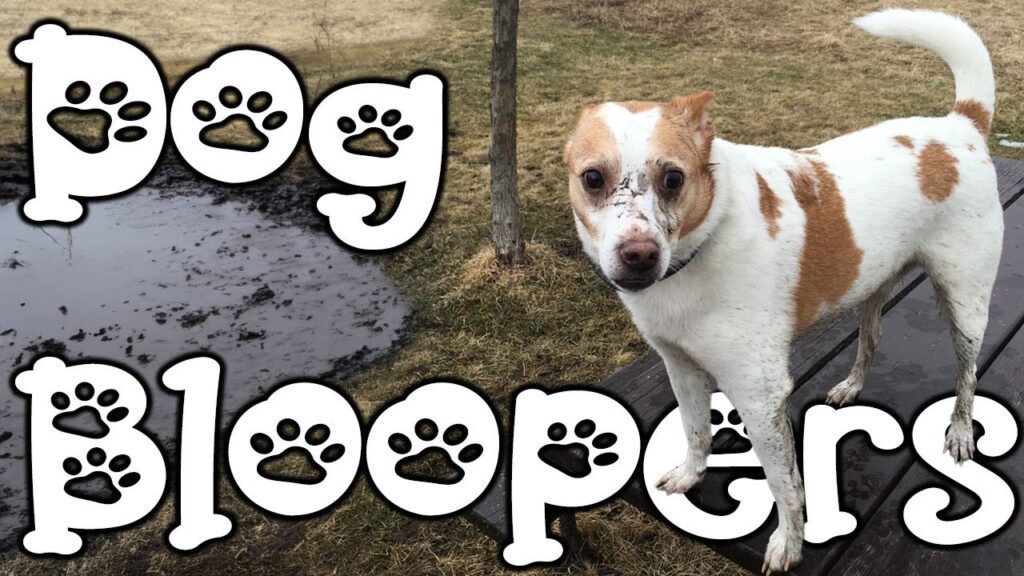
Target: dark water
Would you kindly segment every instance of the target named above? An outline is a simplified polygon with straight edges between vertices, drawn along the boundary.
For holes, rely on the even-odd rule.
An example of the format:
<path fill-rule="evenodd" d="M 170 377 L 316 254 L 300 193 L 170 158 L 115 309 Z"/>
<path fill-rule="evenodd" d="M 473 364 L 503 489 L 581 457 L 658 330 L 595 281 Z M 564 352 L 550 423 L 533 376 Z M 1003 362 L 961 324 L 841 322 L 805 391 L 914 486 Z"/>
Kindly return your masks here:
<path fill-rule="evenodd" d="M 113 200 L 90 203 L 86 221 L 73 228 L 28 225 L 20 217 L 16 201 L 0 206 L 0 433 L 0 548 L 10 547 L 28 522 L 25 465 L 25 398 L 15 394 L 9 376 L 39 355 L 50 352 L 71 360 L 81 357 L 117 360 L 141 376 L 150 393 L 150 413 L 145 426 L 169 444 L 177 421 L 177 397 L 163 391 L 156 378 L 159 371 L 181 354 L 206 350 L 217 354 L 226 366 L 221 403 L 222 422 L 228 423 L 237 409 L 283 379 L 304 378 L 335 381 L 398 344 L 409 309 L 394 286 L 376 266 L 341 249 L 327 233 L 271 222 L 242 204 L 209 195 L 175 196 L 173 187 L 164 182 L 159 190 L 147 187 Z"/>

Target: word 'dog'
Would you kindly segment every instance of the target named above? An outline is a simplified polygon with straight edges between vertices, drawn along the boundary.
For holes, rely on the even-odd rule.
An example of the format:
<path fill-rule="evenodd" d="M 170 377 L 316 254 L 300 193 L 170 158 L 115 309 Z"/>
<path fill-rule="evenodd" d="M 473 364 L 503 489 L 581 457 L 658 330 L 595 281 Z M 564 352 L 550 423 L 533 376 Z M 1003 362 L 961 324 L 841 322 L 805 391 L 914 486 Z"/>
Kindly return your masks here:
<path fill-rule="evenodd" d="M 284 384 L 242 411 L 231 426 L 227 443 L 227 471 L 241 496 L 267 513 L 299 518 L 328 510 L 347 494 L 365 462 L 370 482 L 391 506 L 418 517 L 439 517 L 462 512 L 479 500 L 498 476 L 498 463 L 507 462 L 511 541 L 503 544 L 501 558 L 513 567 L 552 562 L 564 556 L 564 545 L 548 531 L 547 508 L 580 509 L 599 504 L 619 492 L 638 471 L 654 507 L 665 519 L 686 533 L 717 541 L 744 538 L 768 522 L 774 503 L 764 479 L 734 478 L 727 491 L 739 504 L 730 514 L 711 514 L 684 494 L 666 495 L 654 488 L 659 477 L 686 457 L 680 420 L 674 411 L 657 423 L 641 456 L 642 439 L 634 416 L 614 398 L 594 390 L 573 389 L 550 392 L 529 386 L 514 396 L 509 458 L 504 458 L 496 412 L 482 395 L 466 385 L 446 382 L 424 382 L 381 410 L 366 432 L 357 411 L 344 394 L 314 381 Z M 179 442 L 179 491 L 166 490 L 168 470 L 157 442 L 141 430 L 147 403 L 146 387 L 124 368 L 97 362 L 70 365 L 55 357 L 43 357 L 14 378 L 16 390 L 30 398 L 29 443 L 33 525 L 21 542 L 30 553 L 72 555 L 83 549 L 79 531 L 124 528 L 146 517 L 166 494 L 177 494 L 178 522 L 167 537 L 173 549 L 189 550 L 232 533 L 232 520 L 216 509 L 217 416 L 222 367 L 212 356 L 197 356 L 176 362 L 161 373 L 162 386 L 183 396 Z M 951 481 L 974 493 L 982 503 L 972 513 L 950 520 L 941 513 L 951 500 L 946 488 L 932 486 L 917 490 L 903 505 L 902 523 L 917 537 L 935 545 L 954 546 L 979 540 L 1005 527 L 1016 509 L 1016 495 L 1003 478 L 975 460 L 956 465 L 942 451 L 942 436 L 955 400 L 947 398 L 928 405 L 915 420 L 911 437 L 916 455 Z M 807 540 L 819 544 L 854 532 L 858 519 L 840 507 L 837 450 L 844 436 L 863 430 L 876 448 L 893 451 L 905 443 L 905 433 L 892 414 L 871 406 L 836 408 L 816 404 L 805 413 L 803 424 L 803 469 L 807 491 Z M 977 444 L 979 452 L 993 459 L 1007 453 L 1018 442 L 1019 430 L 1013 414 L 999 402 L 978 395 L 975 416 L 985 429 Z M 89 437 L 57 428 L 58 416 L 86 408 L 96 410 L 108 429 L 104 435 Z M 71 490 L 75 480 L 99 475 L 108 479 L 117 497 L 97 501 Z M 713 454 L 708 461 L 709 468 L 747 468 L 759 466 L 755 453 Z M 305 477 L 284 474 L 273 467 L 288 455 L 303 455 L 316 474 Z M 438 478 L 416 467 L 434 456 L 447 462 L 449 471 Z M 716 391 L 711 408 L 723 415 L 735 411 L 725 395 Z M 713 425 L 746 436 L 741 422 L 729 419 Z"/>
<path fill-rule="evenodd" d="M 59 23 L 38 24 L 31 36 L 14 41 L 14 59 L 29 67 L 30 119 L 33 197 L 23 205 L 23 213 L 31 221 L 73 223 L 83 218 L 84 206 L 76 198 L 99 198 L 129 191 L 143 183 L 160 159 L 168 130 L 182 159 L 201 175 L 228 184 L 251 183 L 275 173 L 295 154 L 306 125 L 306 100 L 301 81 L 288 61 L 268 51 L 249 47 L 228 50 L 186 75 L 175 92 L 169 111 L 165 82 L 154 60 L 142 47 L 124 38 L 97 32 L 72 32 Z M 314 108 L 308 128 L 308 143 L 315 161 L 328 175 L 345 184 L 345 193 L 325 193 L 315 207 L 328 218 L 332 231 L 344 244 L 360 250 L 377 251 L 398 247 L 411 240 L 422 229 L 434 209 L 440 189 L 445 149 L 445 83 L 439 75 L 426 71 L 413 76 L 407 85 L 377 81 L 357 82 L 328 89 Z M 395 186 L 401 190 L 401 201 L 387 221 L 373 226 L 364 220 L 379 208 L 371 192 Z M 101 134 L 81 139 L 60 120 L 62 116 L 102 118 Z M 214 132 L 233 123 L 246 125 L 251 136 L 247 141 L 217 141 Z M 382 151 L 353 148 L 353 142 L 368 134 L 382 137 L 388 148 Z"/>

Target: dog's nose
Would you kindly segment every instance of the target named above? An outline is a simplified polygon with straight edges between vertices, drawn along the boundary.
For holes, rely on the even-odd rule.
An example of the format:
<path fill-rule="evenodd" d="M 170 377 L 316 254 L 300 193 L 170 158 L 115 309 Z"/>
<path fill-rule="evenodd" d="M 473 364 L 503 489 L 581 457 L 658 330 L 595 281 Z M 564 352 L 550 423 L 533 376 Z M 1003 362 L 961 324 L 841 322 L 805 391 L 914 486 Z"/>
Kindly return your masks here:
<path fill-rule="evenodd" d="M 658 263 L 659 251 L 658 247 L 653 241 L 647 240 L 632 240 L 624 243 L 619 247 L 619 255 L 620 259 L 624 265 L 634 272 L 646 272 L 655 267 Z"/>

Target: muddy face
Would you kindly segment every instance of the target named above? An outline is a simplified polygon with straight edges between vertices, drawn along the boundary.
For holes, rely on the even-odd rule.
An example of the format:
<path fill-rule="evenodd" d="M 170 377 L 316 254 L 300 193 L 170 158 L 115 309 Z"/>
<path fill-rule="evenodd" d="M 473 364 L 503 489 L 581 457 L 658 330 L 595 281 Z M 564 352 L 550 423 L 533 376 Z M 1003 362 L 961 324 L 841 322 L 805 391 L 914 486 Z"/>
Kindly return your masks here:
<path fill-rule="evenodd" d="M 579 235 L 585 251 L 607 279 L 621 289 L 629 291 L 643 290 L 692 257 L 703 239 L 701 230 L 714 199 L 714 188 L 709 165 L 713 127 L 705 108 L 712 94 L 703 93 L 691 96 L 678 97 L 666 103 L 640 102 L 610 103 L 583 108 L 576 128 L 565 149 L 570 196 Z"/>

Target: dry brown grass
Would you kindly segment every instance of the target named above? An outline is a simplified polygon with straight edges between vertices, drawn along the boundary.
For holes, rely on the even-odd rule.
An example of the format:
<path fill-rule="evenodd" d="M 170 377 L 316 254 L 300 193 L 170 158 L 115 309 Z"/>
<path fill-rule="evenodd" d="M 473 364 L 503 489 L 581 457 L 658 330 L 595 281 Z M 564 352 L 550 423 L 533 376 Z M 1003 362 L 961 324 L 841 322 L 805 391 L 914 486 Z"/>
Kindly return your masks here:
<path fill-rule="evenodd" d="M 712 108 L 721 135 L 733 141 L 800 147 L 891 117 L 913 114 L 946 114 L 952 102 L 952 79 L 934 55 L 871 38 L 848 25 L 848 18 L 890 2 L 849 3 L 836 0 L 631 0 L 524 0 L 520 37 L 520 201 L 524 210 L 531 262 L 527 267 L 498 269 L 489 248 L 490 220 L 487 191 L 489 4 L 482 0 L 446 0 L 424 36 L 354 45 L 338 43 L 333 51 L 279 45 L 298 65 L 314 96 L 319 85 L 372 74 L 401 78 L 420 66 L 438 69 L 448 75 L 451 100 L 448 172 L 440 208 L 430 228 L 412 247 L 380 259 L 416 306 L 412 337 L 400 353 L 341 384 L 368 415 L 420 379 L 450 375 L 475 382 L 504 410 L 513 389 L 529 382 L 553 386 L 596 382 L 647 351 L 621 307 L 580 256 L 565 191 L 560 148 L 582 103 L 613 99 L 661 99 L 710 88 L 718 93 Z M 392 511 L 360 481 L 352 496 L 329 514 L 301 524 L 268 519 L 238 500 L 226 485 L 223 504 L 240 519 L 236 537 L 190 557 L 169 552 L 160 539 L 172 520 L 169 507 L 152 521 L 122 534 L 90 538 L 90 554 L 74 562 L 40 561 L 9 554 L 0 565 L 0 574 L 174 573 L 447 574 L 502 574 L 495 545 L 462 520 L 415 521 Z M 615 503 L 581 515 L 580 528 L 609 566 L 623 574 L 736 574 L 741 569 L 623 504 Z M 1017 0 L 913 2 L 900 3 L 962 13 L 986 39 L 996 63 L 1000 92 L 994 130 L 1024 141 L 1024 47 L 1018 31 L 1023 24 Z M 15 83 L 0 84 L 0 144 L 21 140 L 22 96 L 5 96 Z M 237 31 L 236 18 L 219 13 L 209 45 L 220 46 L 228 36 L 261 43 L 260 29 Z M 298 19 L 289 36 L 308 38 L 317 27 L 315 15 L 303 20 L 301 8 L 278 15 Z M 176 14 L 160 12 L 168 19 L 158 24 L 169 45 L 183 41 Z M 531 573 L 594 573 L 584 566 L 570 565 Z M 99 11 L 93 23 L 117 27 L 116 22 Z M 187 61 L 167 65 L 172 76 L 186 69 Z"/>

